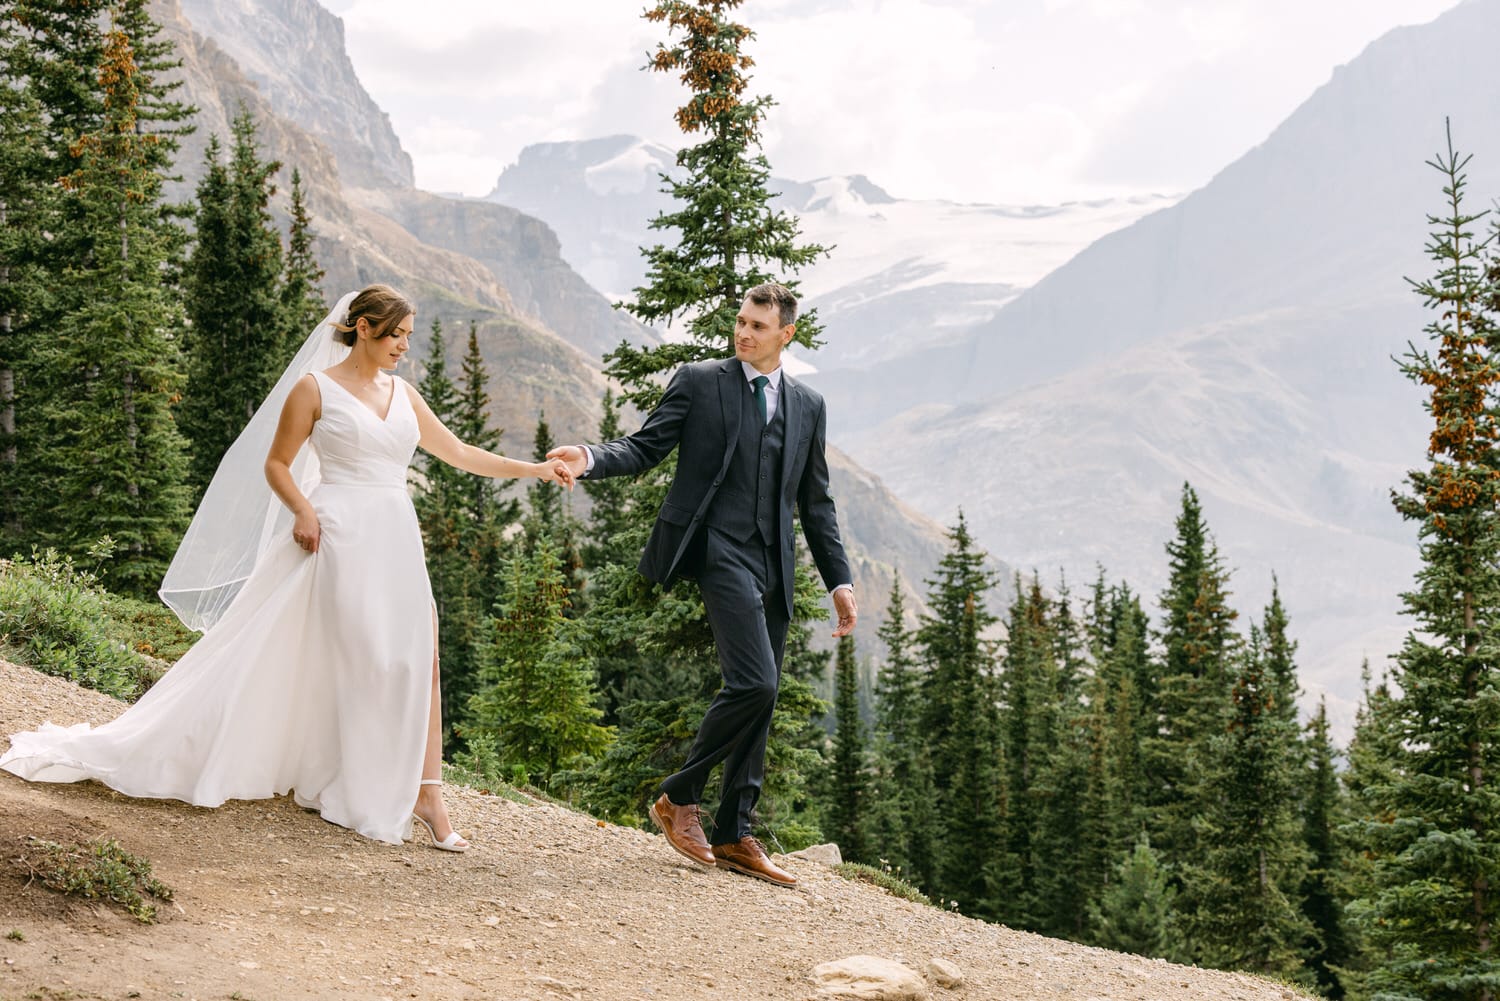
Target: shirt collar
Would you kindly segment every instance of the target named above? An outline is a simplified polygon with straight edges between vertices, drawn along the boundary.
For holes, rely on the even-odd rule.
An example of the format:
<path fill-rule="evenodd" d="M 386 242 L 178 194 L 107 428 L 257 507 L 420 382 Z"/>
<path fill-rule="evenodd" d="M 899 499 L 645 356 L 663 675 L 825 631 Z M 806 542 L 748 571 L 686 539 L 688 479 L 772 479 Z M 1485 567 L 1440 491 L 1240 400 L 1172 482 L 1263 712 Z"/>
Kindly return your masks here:
<path fill-rule="evenodd" d="M 782 367 L 778 366 L 775 370 L 766 374 L 768 378 L 768 388 L 780 390 L 782 376 Z M 761 374 L 750 364 L 741 360 L 742 369 L 747 382 L 751 382 Z"/>

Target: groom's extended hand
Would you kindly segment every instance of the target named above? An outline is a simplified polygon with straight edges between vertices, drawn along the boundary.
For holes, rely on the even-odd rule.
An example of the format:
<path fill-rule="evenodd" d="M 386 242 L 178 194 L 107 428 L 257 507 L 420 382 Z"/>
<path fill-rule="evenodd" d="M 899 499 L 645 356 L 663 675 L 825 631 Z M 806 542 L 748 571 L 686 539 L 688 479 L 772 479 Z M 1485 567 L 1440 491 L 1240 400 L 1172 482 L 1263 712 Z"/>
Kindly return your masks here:
<path fill-rule="evenodd" d="M 840 587 L 833 592 L 832 597 L 838 621 L 837 627 L 832 634 L 835 638 L 851 634 L 857 619 L 857 605 L 853 590 L 847 587 Z"/>
<path fill-rule="evenodd" d="M 587 457 L 583 447 L 574 445 L 566 445 L 553 448 L 547 453 L 546 458 L 551 459 L 559 459 L 566 463 L 570 471 L 575 479 L 582 477 L 587 465 Z"/>

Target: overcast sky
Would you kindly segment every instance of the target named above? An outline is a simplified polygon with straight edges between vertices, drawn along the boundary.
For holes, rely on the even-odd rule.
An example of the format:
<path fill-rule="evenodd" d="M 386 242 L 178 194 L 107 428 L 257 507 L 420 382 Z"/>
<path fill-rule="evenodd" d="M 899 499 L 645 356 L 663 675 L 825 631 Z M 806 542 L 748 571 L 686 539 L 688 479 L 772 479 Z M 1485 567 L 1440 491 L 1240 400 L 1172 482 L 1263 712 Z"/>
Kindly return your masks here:
<path fill-rule="evenodd" d="M 1395 26 L 1429 21 L 1460 0 L 748 0 L 735 15 L 757 33 L 746 49 L 756 61 L 751 88 L 778 100 L 767 124 L 765 150 L 777 175 L 805 181 L 830 174 L 863 173 L 898 197 L 1026 204 L 1134 193 L 1190 191 L 1261 140 L 1338 67 Z M 414 161 L 417 183 L 425 189 L 481 196 L 527 144 L 631 132 L 676 148 L 685 143 L 671 116 L 686 92 L 676 78 L 641 70 L 662 29 L 641 19 L 642 0 L 321 0 L 344 20 L 349 51 L 363 83 L 385 110 Z"/>

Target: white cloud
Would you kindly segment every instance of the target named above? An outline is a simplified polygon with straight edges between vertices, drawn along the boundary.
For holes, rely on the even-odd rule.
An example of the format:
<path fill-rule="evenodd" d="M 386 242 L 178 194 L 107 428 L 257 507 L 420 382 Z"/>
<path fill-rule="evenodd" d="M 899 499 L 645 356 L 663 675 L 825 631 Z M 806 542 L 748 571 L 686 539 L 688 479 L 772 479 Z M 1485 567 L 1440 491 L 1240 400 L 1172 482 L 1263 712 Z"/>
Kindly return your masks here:
<path fill-rule="evenodd" d="M 1193 188 L 1261 139 L 1340 64 L 1395 25 L 1425 21 L 1455 5 L 1457 0 L 1220 0 L 1039 0 L 1000 4 L 985 0 L 748 0 L 735 15 L 756 30 L 752 90 L 778 99 L 765 131 L 766 152 L 778 174 L 804 179 L 835 173 L 866 173 L 898 195 L 976 201 L 1035 202 L 1148 190 Z M 491 0 L 423 0 L 417 17 L 406 0 L 324 0 L 343 19 L 355 67 L 413 155 L 420 185 L 481 195 L 528 143 L 630 132 L 676 147 L 684 142 L 671 117 L 684 94 L 676 79 L 640 70 L 662 31 L 639 16 L 643 5 L 610 0 L 562 0 L 546 4 L 496 3 Z"/>

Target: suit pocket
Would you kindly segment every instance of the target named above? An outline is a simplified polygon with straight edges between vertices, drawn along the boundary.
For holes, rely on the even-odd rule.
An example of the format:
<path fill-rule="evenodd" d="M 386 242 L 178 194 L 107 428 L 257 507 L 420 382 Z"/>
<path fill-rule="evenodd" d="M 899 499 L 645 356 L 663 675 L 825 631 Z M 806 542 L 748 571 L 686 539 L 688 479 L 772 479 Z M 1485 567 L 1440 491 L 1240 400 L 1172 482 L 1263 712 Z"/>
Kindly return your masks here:
<path fill-rule="evenodd" d="M 691 510 L 669 502 L 663 502 L 659 512 L 660 519 L 671 524 L 679 526 L 687 526 L 692 520 L 693 514 Z"/>

